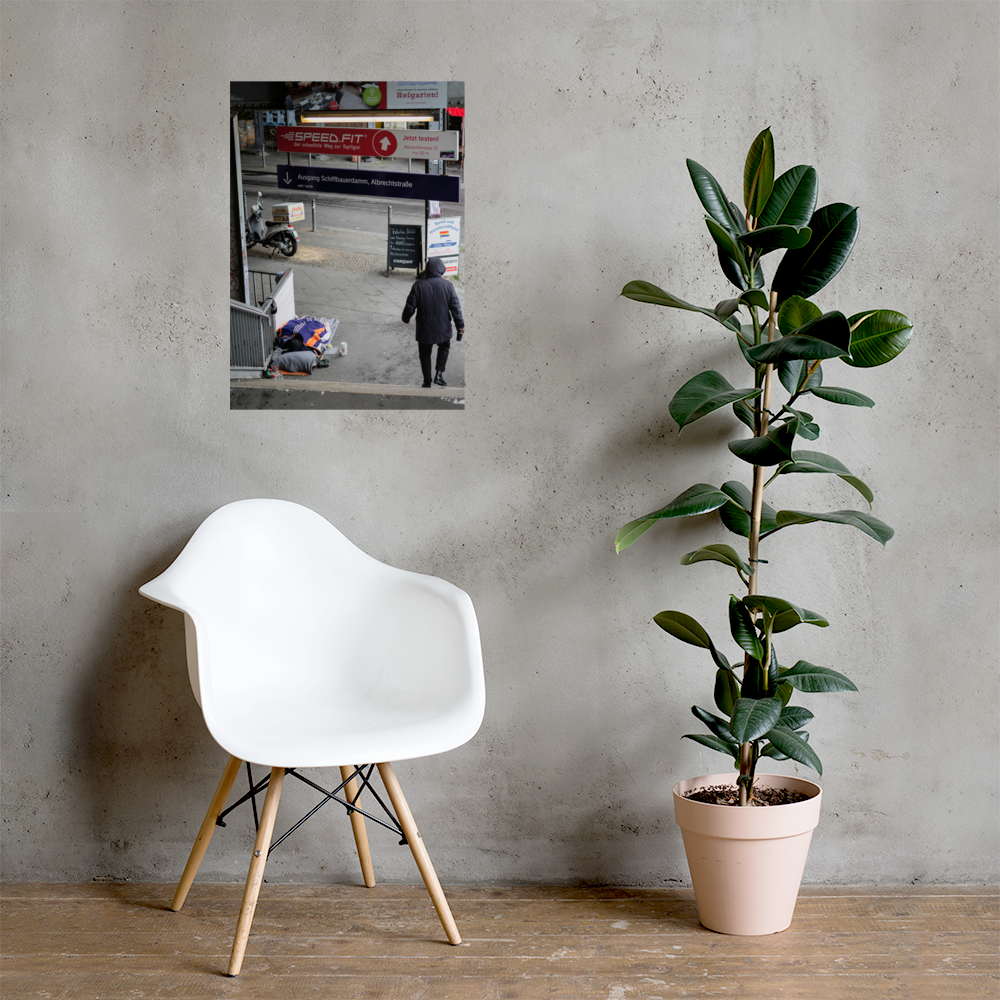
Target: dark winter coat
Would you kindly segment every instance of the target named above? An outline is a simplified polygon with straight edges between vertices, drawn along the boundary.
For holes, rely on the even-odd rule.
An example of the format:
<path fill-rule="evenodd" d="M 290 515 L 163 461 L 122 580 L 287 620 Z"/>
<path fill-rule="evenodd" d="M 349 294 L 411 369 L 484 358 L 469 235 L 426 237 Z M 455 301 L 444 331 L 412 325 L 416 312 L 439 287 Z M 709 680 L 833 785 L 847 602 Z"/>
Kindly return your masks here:
<path fill-rule="evenodd" d="M 452 338 L 452 318 L 458 331 L 464 330 L 464 320 L 457 294 L 453 282 L 442 277 L 446 267 L 440 258 L 433 257 L 428 259 L 425 277 L 419 278 L 412 286 L 402 314 L 403 323 L 407 322 L 416 313 L 416 339 L 418 343 L 431 344 L 445 343 Z"/>

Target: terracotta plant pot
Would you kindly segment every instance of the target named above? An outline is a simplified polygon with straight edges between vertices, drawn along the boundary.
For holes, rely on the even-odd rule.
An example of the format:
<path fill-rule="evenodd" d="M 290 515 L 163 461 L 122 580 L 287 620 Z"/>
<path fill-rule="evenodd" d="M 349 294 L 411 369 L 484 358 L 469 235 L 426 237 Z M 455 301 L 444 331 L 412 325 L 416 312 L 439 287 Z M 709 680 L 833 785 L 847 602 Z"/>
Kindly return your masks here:
<path fill-rule="evenodd" d="M 790 926 L 813 830 L 820 816 L 821 788 L 811 781 L 783 775 L 756 775 L 758 787 L 785 788 L 803 792 L 811 798 L 794 804 L 762 807 L 744 807 L 709 804 L 686 799 L 683 794 L 699 787 L 736 784 L 734 772 L 697 777 L 680 782 L 673 789 L 675 819 L 682 832 L 701 924 L 712 930 L 731 935 L 762 935 L 780 932 Z"/>

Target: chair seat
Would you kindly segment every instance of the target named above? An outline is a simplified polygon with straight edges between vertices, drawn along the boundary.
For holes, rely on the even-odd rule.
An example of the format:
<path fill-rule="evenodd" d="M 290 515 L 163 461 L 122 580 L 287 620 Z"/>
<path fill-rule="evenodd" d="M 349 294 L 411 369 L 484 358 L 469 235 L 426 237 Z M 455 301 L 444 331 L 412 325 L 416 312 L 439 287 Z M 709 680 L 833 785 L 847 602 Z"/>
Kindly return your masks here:
<path fill-rule="evenodd" d="M 426 706 L 419 712 L 406 705 L 351 704 L 283 697 L 280 691 L 265 705 L 248 700 L 244 707 L 234 700 L 224 719 L 216 720 L 206 715 L 209 730 L 220 745 L 234 756 L 270 767 L 323 767 L 403 760 L 445 752 L 471 738 L 480 723 L 477 713 L 465 711 L 461 704 L 445 712 L 434 706 Z"/>

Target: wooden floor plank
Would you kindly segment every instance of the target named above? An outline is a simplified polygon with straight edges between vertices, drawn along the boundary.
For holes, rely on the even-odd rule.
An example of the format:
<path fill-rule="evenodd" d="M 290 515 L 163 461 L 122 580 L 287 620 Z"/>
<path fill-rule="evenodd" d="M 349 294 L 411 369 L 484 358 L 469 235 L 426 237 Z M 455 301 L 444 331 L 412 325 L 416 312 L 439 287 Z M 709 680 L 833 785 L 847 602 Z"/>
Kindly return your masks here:
<path fill-rule="evenodd" d="M 824 933 L 818 940 L 790 930 L 777 938 L 754 943 L 755 939 L 727 938 L 723 942 L 698 940 L 677 945 L 684 937 L 677 935 L 633 935 L 623 931 L 610 936 L 529 935 L 519 939 L 464 936 L 464 944 L 474 946 L 476 954 L 493 958 L 589 959 L 613 948 L 616 953 L 657 955 L 671 960 L 681 953 L 687 959 L 712 957 L 721 951 L 732 957 L 761 959 L 788 953 L 833 961 L 858 956 L 920 955 L 922 959 L 996 956 L 997 932 L 918 932 L 901 939 L 897 931 Z M 178 935 L 155 932 L 134 934 L 124 928 L 107 931 L 78 930 L 68 943 L 64 932 L 47 930 L 25 933 L 19 926 L 18 933 L 9 935 L 2 948 L 9 968 L 18 956 L 45 956 L 57 960 L 59 956 L 169 956 L 177 953 Z M 260 949 L 270 954 L 290 956 L 304 954 L 342 959 L 371 957 L 370 937 L 359 933 L 323 936 L 305 932 L 289 937 L 282 929 L 260 930 L 255 927 L 254 936 Z M 381 934 L 378 960 L 394 960 L 424 956 L 431 943 L 429 937 L 389 936 Z M 224 927 L 207 934 L 190 935 L 183 943 L 186 955 L 214 955 L 228 948 L 232 927 Z M 127 934 L 127 950 L 123 948 L 122 934 Z"/>
<path fill-rule="evenodd" d="M 242 886 L 197 882 L 182 912 L 167 910 L 173 886 L 141 883 L 23 884 L 0 889 L 4 997 L 84 1000 L 242 998 L 368 997 L 443 1000 L 510 1000 L 708 998 L 823 1000 L 995 1000 L 1000 994 L 997 945 L 1000 914 L 996 889 L 938 887 L 913 889 L 804 888 L 792 927 L 781 934 L 754 938 L 720 936 L 700 927 L 691 890 L 606 887 L 445 887 L 465 941 L 458 947 L 448 945 L 423 886 L 264 885 L 241 977 L 224 977 Z"/>

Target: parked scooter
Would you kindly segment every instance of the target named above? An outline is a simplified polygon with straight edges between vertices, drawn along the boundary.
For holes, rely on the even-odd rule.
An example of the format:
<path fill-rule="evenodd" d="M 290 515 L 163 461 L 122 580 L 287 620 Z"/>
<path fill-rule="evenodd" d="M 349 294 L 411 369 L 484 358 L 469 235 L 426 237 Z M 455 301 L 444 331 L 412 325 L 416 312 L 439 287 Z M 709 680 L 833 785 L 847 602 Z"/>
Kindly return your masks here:
<path fill-rule="evenodd" d="M 290 257 L 296 253 L 299 240 L 298 234 L 289 224 L 272 221 L 265 222 L 262 217 L 261 192 L 258 192 L 258 199 L 247 221 L 246 238 L 248 248 L 259 244 L 264 247 L 281 251 L 283 255 Z"/>

